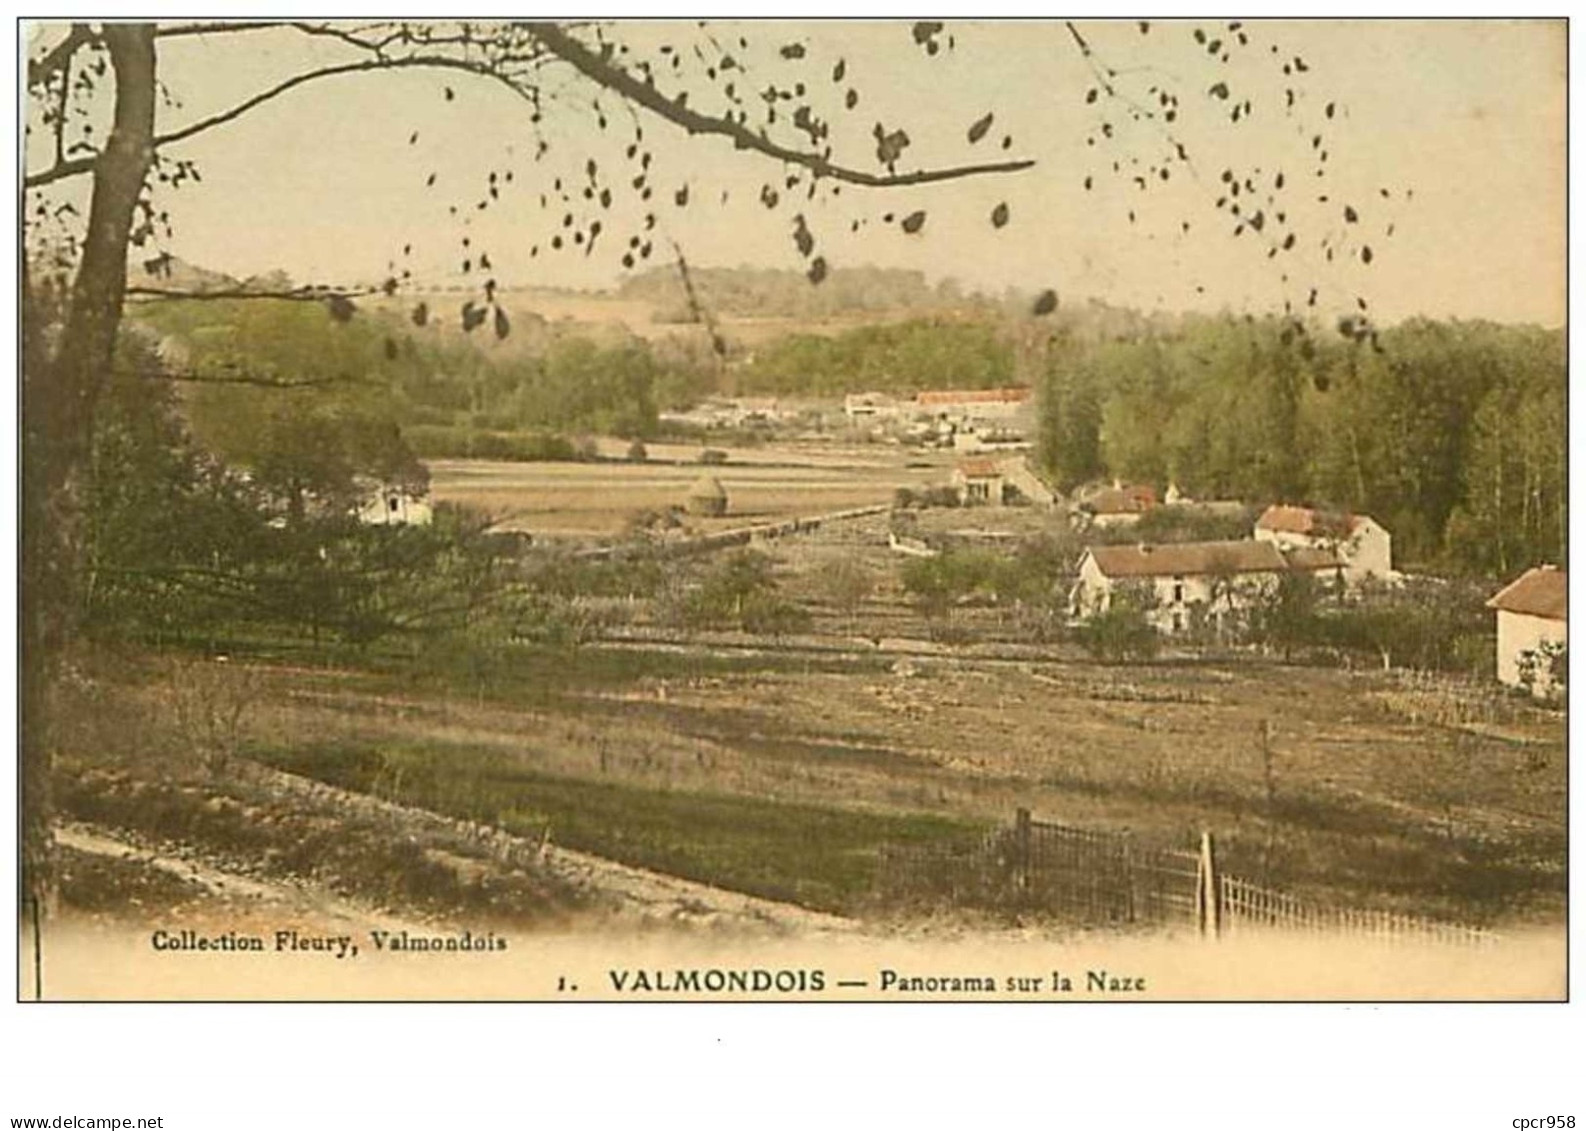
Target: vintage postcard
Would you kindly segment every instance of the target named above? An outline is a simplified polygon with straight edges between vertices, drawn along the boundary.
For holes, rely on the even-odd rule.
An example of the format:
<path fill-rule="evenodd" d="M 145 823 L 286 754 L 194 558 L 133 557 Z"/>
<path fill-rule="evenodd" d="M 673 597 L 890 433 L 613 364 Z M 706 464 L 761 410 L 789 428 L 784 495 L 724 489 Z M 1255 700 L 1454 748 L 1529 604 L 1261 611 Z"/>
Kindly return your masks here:
<path fill-rule="evenodd" d="M 22 21 L 20 793 L 16 994 L 20 1001 L 1555 1001 L 1567 998 L 1566 26 L 1562 20 L 480 21 Z"/>

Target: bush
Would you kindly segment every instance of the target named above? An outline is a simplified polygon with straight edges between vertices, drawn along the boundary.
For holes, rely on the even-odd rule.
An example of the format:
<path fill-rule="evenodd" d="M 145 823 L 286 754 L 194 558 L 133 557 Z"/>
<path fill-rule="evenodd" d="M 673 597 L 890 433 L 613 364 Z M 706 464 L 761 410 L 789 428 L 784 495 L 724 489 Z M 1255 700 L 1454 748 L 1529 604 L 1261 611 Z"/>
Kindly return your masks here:
<path fill-rule="evenodd" d="M 709 465 L 718 465 L 725 464 L 728 460 L 728 453 L 720 449 L 708 448 L 700 452 L 699 463 Z"/>
<path fill-rule="evenodd" d="M 558 434 L 541 432 L 495 432 L 450 425 L 410 425 L 402 432 L 418 458 L 472 458 L 508 460 L 529 462 L 575 460 L 580 454 L 567 438 Z"/>
<path fill-rule="evenodd" d="M 1077 641 L 1095 658 L 1108 663 L 1132 659 L 1146 660 L 1156 656 L 1160 643 L 1159 635 L 1148 619 L 1145 610 L 1128 602 L 1115 600 L 1110 608 L 1091 617 L 1076 633 Z"/>
<path fill-rule="evenodd" d="M 743 599 L 740 614 L 740 626 L 745 632 L 776 637 L 807 631 L 811 624 L 811 614 L 803 606 L 768 593 L 758 593 Z"/>
<path fill-rule="evenodd" d="M 627 459 L 631 462 L 645 462 L 648 458 L 648 454 L 646 446 L 641 440 L 634 440 L 627 449 Z"/>

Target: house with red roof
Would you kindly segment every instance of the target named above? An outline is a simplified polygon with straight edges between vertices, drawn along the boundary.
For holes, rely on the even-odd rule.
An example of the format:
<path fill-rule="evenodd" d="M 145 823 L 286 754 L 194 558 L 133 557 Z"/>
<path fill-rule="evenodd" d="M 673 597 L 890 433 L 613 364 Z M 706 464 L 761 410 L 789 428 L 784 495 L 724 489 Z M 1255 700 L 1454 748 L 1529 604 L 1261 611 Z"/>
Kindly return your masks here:
<path fill-rule="evenodd" d="M 1389 580 L 1396 576 L 1392 568 L 1390 533 L 1370 516 L 1320 510 L 1301 506 L 1275 504 L 1268 507 L 1257 520 L 1253 538 L 1284 550 L 1309 549 L 1334 552 L 1342 561 L 1344 581 L 1352 587 L 1369 578 Z"/>
<path fill-rule="evenodd" d="M 1306 547 L 1284 550 L 1267 541 L 1235 540 L 1228 541 L 1088 546 L 1080 560 L 1077 583 L 1071 596 L 1071 611 L 1083 618 L 1105 611 L 1121 591 L 1135 590 L 1148 598 L 1148 618 L 1161 632 L 1178 633 L 1208 619 L 1221 625 L 1230 615 L 1241 613 L 1277 586 L 1284 574 L 1306 574 L 1323 583 L 1340 583 L 1343 563 L 1334 551 Z"/>
<path fill-rule="evenodd" d="M 1567 614 L 1568 596 L 1566 571 L 1551 565 L 1542 565 L 1528 571 L 1496 594 L 1486 604 L 1495 611 L 1497 620 L 1497 674 L 1500 681 L 1511 686 L 1528 687 L 1534 695 L 1545 696 L 1564 689 L 1558 685 L 1553 658 L 1563 656 L 1567 647 Z"/>
<path fill-rule="evenodd" d="M 998 461 L 990 458 L 961 458 L 955 465 L 950 478 L 951 485 L 958 495 L 960 504 L 965 506 L 988 505 L 1002 505 L 1004 498 L 1005 474 Z"/>
<path fill-rule="evenodd" d="M 1074 516 L 1080 526 L 1108 528 L 1132 525 L 1138 522 L 1143 515 L 1157 506 L 1158 500 L 1154 487 L 1142 484 L 1124 484 L 1116 482 L 1109 486 L 1097 486 L 1080 493 L 1074 505 Z"/>

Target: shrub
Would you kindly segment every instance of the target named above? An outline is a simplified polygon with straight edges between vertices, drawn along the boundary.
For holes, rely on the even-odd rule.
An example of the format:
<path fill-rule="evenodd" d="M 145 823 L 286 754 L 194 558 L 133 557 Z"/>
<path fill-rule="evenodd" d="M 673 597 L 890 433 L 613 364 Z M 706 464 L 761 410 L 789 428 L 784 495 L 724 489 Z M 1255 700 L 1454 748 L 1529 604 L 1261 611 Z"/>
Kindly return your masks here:
<path fill-rule="evenodd" d="M 1115 601 L 1108 609 L 1091 617 L 1075 634 L 1079 642 L 1095 659 L 1111 662 L 1133 659 L 1145 660 L 1155 656 L 1160 644 L 1159 636 L 1143 608 L 1126 601 Z"/>
<path fill-rule="evenodd" d="M 744 631 L 758 635 L 783 636 L 808 631 L 812 618 L 808 610 L 798 603 L 779 598 L 773 594 L 761 592 L 746 597 L 741 604 L 740 615 L 740 625 Z"/>

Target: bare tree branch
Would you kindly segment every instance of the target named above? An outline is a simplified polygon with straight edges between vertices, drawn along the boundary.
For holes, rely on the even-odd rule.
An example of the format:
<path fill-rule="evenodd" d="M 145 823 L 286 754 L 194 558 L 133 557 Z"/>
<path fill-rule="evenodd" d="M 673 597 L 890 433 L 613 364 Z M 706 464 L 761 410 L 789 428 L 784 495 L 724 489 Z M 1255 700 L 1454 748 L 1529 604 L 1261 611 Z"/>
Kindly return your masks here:
<path fill-rule="evenodd" d="M 451 56 L 429 54 L 400 57 L 380 57 L 327 66 L 298 74 L 226 110 L 155 138 L 155 149 L 183 141 L 196 135 L 234 120 L 251 110 L 309 82 L 341 75 L 382 70 L 425 68 L 453 70 L 498 81 L 519 96 L 527 98 L 530 94 L 520 79 L 495 68 L 497 64 Z M 24 188 L 32 190 L 72 176 L 93 171 L 99 154 L 58 162 L 48 169 L 24 177 Z M 514 56 L 504 62 L 533 64 L 541 60 L 536 57 Z"/>
<path fill-rule="evenodd" d="M 222 34 L 245 31 L 265 30 L 286 26 L 283 21 L 235 21 L 156 26 L 155 38 L 172 38 L 210 34 Z"/>
<path fill-rule="evenodd" d="M 306 83 L 334 76 L 381 70 L 428 68 L 452 70 L 495 80 L 525 99 L 533 96 L 525 76 L 507 69 L 519 65 L 535 66 L 554 56 L 589 79 L 693 134 L 727 137 L 738 147 L 809 169 L 814 175 L 870 187 L 899 187 L 1026 170 L 1036 162 L 1022 159 L 881 175 L 839 164 L 823 154 L 790 148 L 731 120 L 694 111 L 613 64 L 566 32 L 562 25 L 547 23 L 517 25 L 549 54 L 509 54 L 477 59 L 445 54 L 385 55 L 385 48 L 404 39 L 399 31 L 373 40 L 342 29 L 303 22 L 194 24 L 164 31 L 170 34 L 198 34 L 289 27 L 308 35 L 329 36 L 375 56 L 345 63 L 334 64 L 297 74 L 221 112 L 155 138 L 155 147 L 172 145 L 226 123 Z M 24 187 L 32 190 L 94 169 L 98 154 L 61 161 L 46 170 L 24 177 Z M 443 41 L 417 40 L 417 45 L 428 48 L 444 43 L 489 47 L 487 38 L 461 35 Z"/>
<path fill-rule="evenodd" d="M 57 162 L 49 168 L 38 173 L 25 175 L 23 184 L 26 191 L 43 187 L 60 180 L 93 171 L 101 155 L 97 152 L 92 156 L 75 158 Z"/>
<path fill-rule="evenodd" d="M 1017 172 L 1033 167 L 1035 160 L 1023 159 L 925 170 L 899 174 L 876 174 L 836 164 L 822 154 L 788 148 L 736 122 L 695 112 L 614 64 L 568 34 L 558 24 L 532 23 L 525 25 L 547 50 L 598 84 L 613 91 L 694 134 L 712 134 L 727 137 L 740 149 L 749 149 L 777 159 L 809 169 L 813 174 L 869 187 L 897 187 L 946 181 L 981 175 Z"/>
<path fill-rule="evenodd" d="M 75 23 L 71 27 L 66 37 L 39 59 L 28 61 L 28 84 L 30 88 L 46 84 L 53 75 L 64 68 L 79 48 L 90 43 L 98 42 L 99 37 L 87 24 Z"/>

